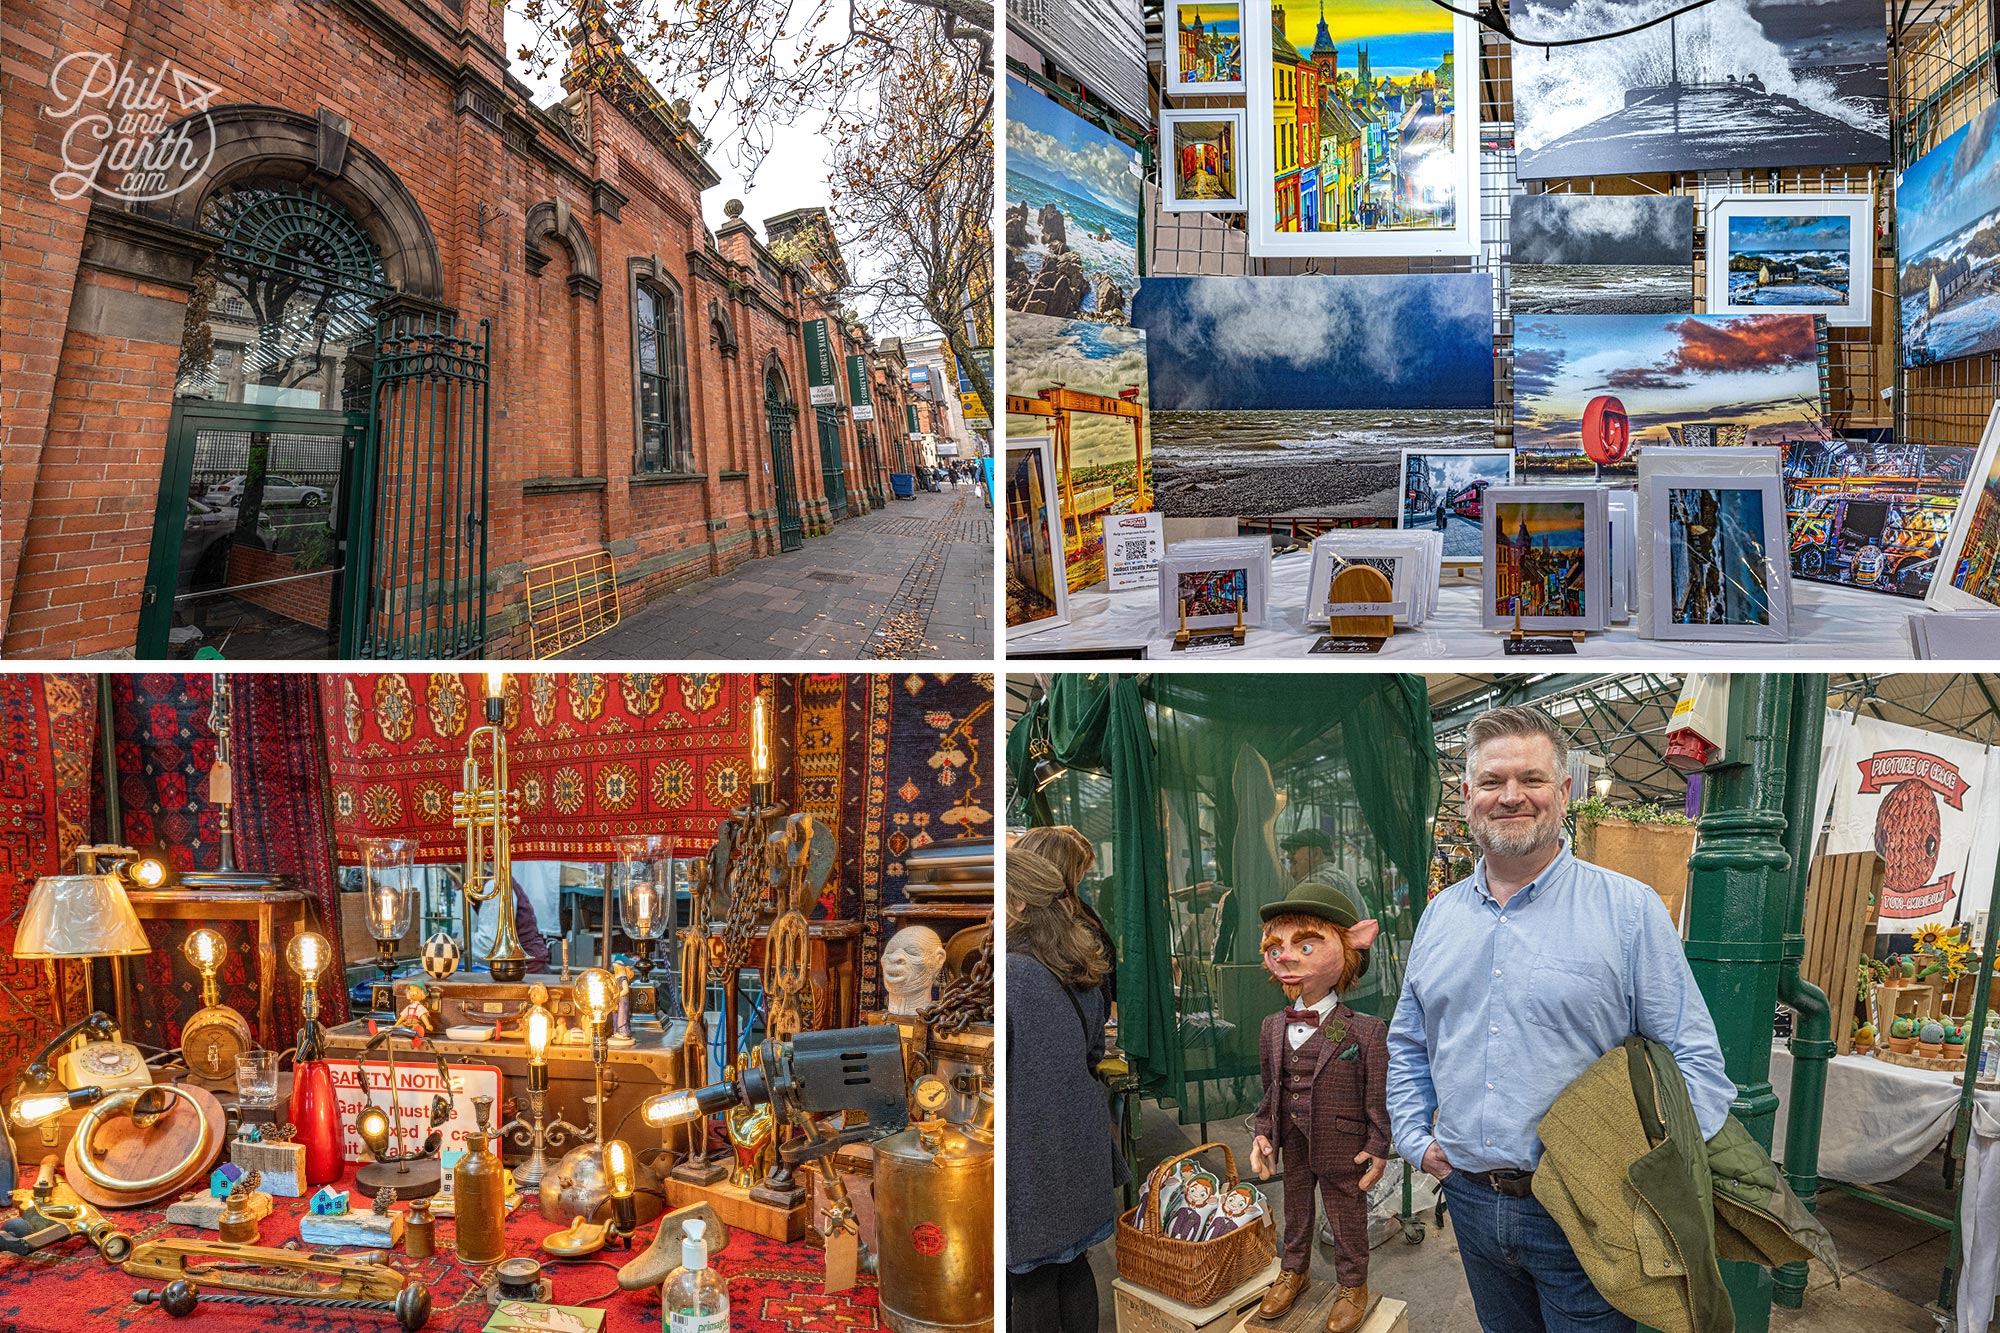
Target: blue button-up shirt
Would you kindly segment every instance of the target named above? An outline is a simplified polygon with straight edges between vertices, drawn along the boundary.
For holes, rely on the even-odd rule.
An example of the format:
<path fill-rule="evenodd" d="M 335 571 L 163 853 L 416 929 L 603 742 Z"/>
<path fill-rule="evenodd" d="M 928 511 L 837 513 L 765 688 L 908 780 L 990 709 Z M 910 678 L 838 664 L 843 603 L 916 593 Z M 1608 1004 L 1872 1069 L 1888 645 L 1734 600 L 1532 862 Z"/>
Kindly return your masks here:
<path fill-rule="evenodd" d="M 1410 951 L 1403 987 L 1388 1033 L 1387 1099 L 1396 1149 L 1414 1165 L 1435 1140 L 1455 1170 L 1534 1169 L 1543 1151 L 1536 1127 L 1560 1093 L 1599 1058 L 1635 1032 L 1669 1047 L 1685 1077 L 1703 1137 L 1718 1133 L 1735 1097 L 1711 1016 L 1686 961 L 1677 929 L 1655 892 L 1638 881 L 1577 859 L 1566 843 L 1553 863 L 1501 907 L 1488 888 L 1483 857 L 1471 877 L 1448 888 L 1426 907 Z"/>

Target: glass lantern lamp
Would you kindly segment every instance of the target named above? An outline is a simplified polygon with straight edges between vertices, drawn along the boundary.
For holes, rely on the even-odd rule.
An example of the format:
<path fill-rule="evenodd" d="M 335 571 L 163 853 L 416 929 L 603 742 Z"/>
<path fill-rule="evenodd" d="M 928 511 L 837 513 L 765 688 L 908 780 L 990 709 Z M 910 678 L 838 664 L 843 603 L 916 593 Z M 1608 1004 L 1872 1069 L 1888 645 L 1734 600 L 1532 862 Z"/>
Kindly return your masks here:
<path fill-rule="evenodd" d="M 615 867 L 618 883 L 618 903 L 621 928 L 633 943 L 639 979 L 647 982 L 655 965 L 652 957 L 657 944 L 672 923 L 674 865 L 672 840 L 660 835 L 650 834 L 631 837 L 621 841 L 620 860 Z"/>
<path fill-rule="evenodd" d="M 414 840 L 399 838 L 368 838 L 361 841 L 366 896 L 365 913 L 368 929 L 378 948 L 377 966 L 385 982 L 394 973 L 396 948 L 411 926 L 418 898 Z"/>

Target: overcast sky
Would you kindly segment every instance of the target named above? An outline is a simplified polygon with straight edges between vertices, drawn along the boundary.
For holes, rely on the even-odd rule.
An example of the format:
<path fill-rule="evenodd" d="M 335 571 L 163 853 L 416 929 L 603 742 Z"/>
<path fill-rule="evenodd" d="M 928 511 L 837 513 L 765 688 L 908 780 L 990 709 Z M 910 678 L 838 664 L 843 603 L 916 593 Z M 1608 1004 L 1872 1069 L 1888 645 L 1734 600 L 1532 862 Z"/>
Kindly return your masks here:
<path fill-rule="evenodd" d="M 762 237 L 764 219 L 802 208 L 829 207 L 829 146 L 812 123 L 801 123 L 775 136 L 770 151 L 758 168 L 753 188 L 746 188 L 738 161 L 741 143 L 718 136 L 706 158 L 723 181 L 702 194 L 702 215 L 712 231 L 725 221 L 724 206 L 731 198 L 744 201 L 744 219 L 752 223 Z M 510 4 L 506 16 L 506 42 L 513 74 L 535 89 L 538 106 L 561 100 L 560 61 L 543 77 L 534 76 L 517 58 L 520 47 L 534 44 L 534 26 L 520 16 L 518 5 Z M 927 329 L 890 327 L 878 320 L 869 326 L 878 336 L 921 336 Z M 844 256 L 857 276 L 877 271 L 870 257 L 849 253 Z M 669 99 L 683 94 L 671 89 L 662 90 Z"/>

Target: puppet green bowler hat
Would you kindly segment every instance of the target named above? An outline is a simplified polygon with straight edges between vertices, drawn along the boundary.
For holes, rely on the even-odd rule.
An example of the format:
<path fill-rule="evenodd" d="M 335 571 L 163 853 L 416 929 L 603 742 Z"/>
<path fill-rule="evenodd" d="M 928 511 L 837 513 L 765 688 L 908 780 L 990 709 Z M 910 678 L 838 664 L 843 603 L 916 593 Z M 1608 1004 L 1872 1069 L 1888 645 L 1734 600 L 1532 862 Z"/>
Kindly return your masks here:
<path fill-rule="evenodd" d="M 1363 918 L 1349 896 L 1331 885 L 1312 881 L 1304 881 L 1295 886 L 1285 898 L 1265 905 L 1260 910 L 1261 919 L 1267 921 L 1283 915 L 1301 914 L 1321 918 L 1344 928 L 1354 927 Z M 1370 949 L 1357 949 L 1361 962 L 1355 978 L 1365 975 L 1368 968 Z"/>

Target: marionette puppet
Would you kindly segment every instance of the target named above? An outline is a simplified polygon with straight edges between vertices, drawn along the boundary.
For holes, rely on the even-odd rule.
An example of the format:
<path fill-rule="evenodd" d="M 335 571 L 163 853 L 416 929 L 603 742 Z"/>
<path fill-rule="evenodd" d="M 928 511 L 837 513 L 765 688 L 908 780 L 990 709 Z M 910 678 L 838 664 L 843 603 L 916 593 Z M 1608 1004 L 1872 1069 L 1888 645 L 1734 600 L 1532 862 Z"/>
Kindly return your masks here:
<path fill-rule="evenodd" d="M 1283 1011 L 1266 1016 L 1259 1039 L 1264 1096 L 1256 1116 L 1251 1168 L 1266 1180 L 1281 1156 L 1285 1173 L 1282 1272 L 1259 1306 L 1260 1317 L 1277 1320 L 1287 1313 L 1308 1285 L 1317 1192 L 1335 1241 L 1335 1275 L 1339 1288 L 1325 1325 L 1327 1333 L 1350 1333 L 1361 1326 L 1375 1300 L 1367 1285 L 1369 1254 L 1367 1192 L 1381 1177 L 1390 1147 L 1390 1124 L 1386 1104 L 1386 1024 L 1340 1003 L 1340 995 L 1364 975 L 1379 923 L 1362 917 L 1349 897 L 1329 884 L 1308 881 L 1298 884 L 1286 898 L 1262 907 L 1262 960 L 1291 1003 Z"/>

